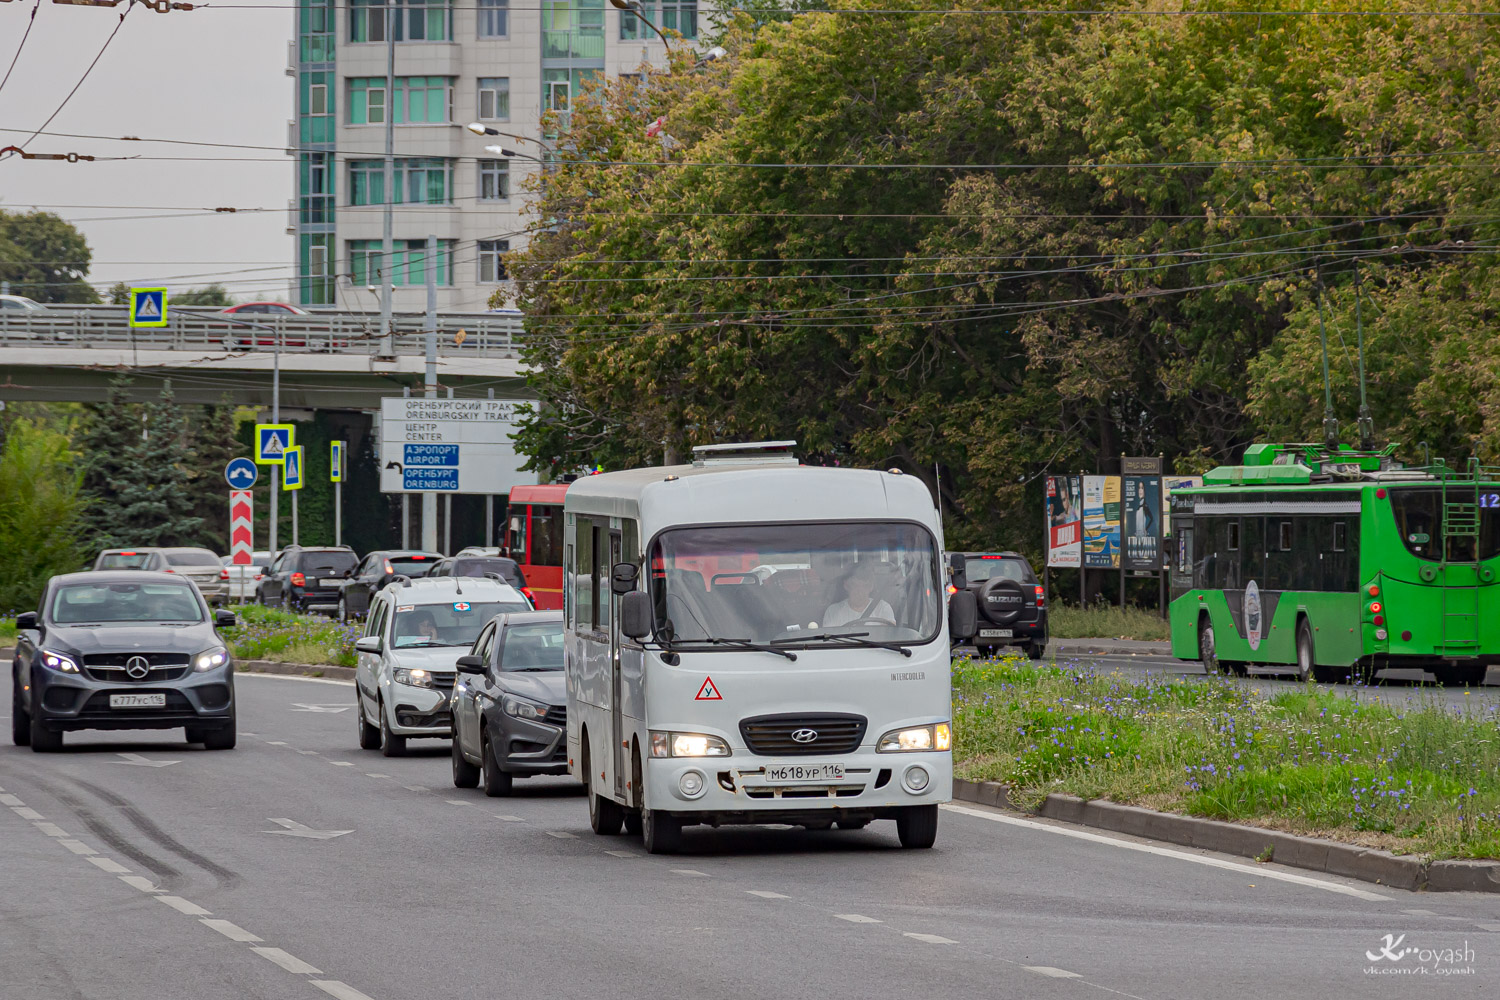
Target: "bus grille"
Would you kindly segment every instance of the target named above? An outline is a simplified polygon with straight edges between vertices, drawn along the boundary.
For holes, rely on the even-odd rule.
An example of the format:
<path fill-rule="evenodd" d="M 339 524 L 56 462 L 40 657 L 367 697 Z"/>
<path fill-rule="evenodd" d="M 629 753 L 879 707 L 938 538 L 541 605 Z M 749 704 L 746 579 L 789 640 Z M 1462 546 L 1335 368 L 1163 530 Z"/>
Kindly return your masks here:
<path fill-rule="evenodd" d="M 867 726 L 867 718 L 858 715 L 834 713 L 794 713 L 752 717 L 741 720 L 739 727 L 746 746 L 753 754 L 763 756 L 801 756 L 851 753 L 859 747 Z M 805 730 L 816 735 L 810 740 L 795 740 L 793 734 L 803 734 Z"/>

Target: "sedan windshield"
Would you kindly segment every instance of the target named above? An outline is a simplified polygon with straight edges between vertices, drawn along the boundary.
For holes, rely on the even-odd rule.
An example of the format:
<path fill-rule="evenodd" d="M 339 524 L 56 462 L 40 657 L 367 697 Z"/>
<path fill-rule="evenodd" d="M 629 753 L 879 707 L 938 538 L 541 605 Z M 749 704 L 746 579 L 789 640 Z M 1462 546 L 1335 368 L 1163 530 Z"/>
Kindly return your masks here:
<path fill-rule="evenodd" d="M 51 620 L 57 624 L 69 624 L 135 622 L 198 622 L 203 620 L 203 613 L 194 587 L 172 583 L 109 583 L 105 584 L 76 584 L 59 587 L 52 601 Z"/>
<path fill-rule="evenodd" d="M 501 602 L 473 603 L 461 601 L 451 603 L 397 606 L 392 629 L 392 645 L 396 648 L 447 646 L 471 646 L 482 627 L 497 615 L 530 611 L 531 607 L 523 602 Z"/>
<path fill-rule="evenodd" d="M 664 532 L 653 546 L 650 560 L 657 637 L 668 641 L 693 642 L 734 639 L 792 645 L 829 643 L 833 641 L 929 642 L 937 633 L 941 610 L 937 551 L 931 533 L 916 525 L 901 523 L 823 523 L 819 524 L 764 524 L 678 529 Z"/>
<path fill-rule="evenodd" d="M 147 565 L 151 558 L 151 552 L 133 552 L 106 553 L 101 555 L 95 568 L 100 570 L 139 569 Z"/>
<path fill-rule="evenodd" d="M 518 566 L 513 560 L 497 557 L 466 557 L 454 559 L 451 575 L 463 577 L 481 577 L 489 573 L 497 574 L 513 585 L 524 586 Z"/>
<path fill-rule="evenodd" d="M 505 629 L 503 643 L 500 654 L 499 668 L 503 671 L 551 671 L 563 669 L 563 631 L 561 622 L 542 622 L 538 623 L 512 625 Z"/>

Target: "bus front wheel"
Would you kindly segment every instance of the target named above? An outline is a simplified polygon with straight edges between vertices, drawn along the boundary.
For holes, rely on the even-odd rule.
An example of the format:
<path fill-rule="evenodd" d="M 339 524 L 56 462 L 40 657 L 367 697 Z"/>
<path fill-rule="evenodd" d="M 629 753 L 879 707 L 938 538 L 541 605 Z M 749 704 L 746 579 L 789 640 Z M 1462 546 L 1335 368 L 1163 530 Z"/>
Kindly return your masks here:
<path fill-rule="evenodd" d="M 938 805 L 929 805 L 904 807 L 897 816 L 897 829 L 899 842 L 904 849 L 926 849 L 932 847 L 936 839 L 939 815 Z"/>
<path fill-rule="evenodd" d="M 658 810 L 647 809 L 643 806 L 640 812 L 643 846 L 650 855 L 675 854 L 681 847 L 683 825 L 681 818 L 674 814 Z"/>
<path fill-rule="evenodd" d="M 1305 683 L 1312 680 L 1316 672 L 1314 648 L 1311 629 L 1306 618 L 1301 618 L 1298 622 L 1296 637 L 1296 647 L 1297 681 Z"/>

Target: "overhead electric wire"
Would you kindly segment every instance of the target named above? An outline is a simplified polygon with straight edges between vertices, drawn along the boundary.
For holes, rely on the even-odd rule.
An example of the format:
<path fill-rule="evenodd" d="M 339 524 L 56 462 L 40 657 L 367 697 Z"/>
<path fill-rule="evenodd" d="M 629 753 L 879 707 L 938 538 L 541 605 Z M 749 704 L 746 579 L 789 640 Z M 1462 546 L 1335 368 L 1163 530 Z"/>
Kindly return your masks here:
<path fill-rule="evenodd" d="M 1100 8 L 1005 8 L 949 7 L 873 8 L 846 7 L 798 11 L 796 16 L 933 15 L 1039 17 L 1055 16 L 1072 17 L 1144 16 L 1151 17 L 1290 17 L 1315 18 L 1378 17 L 1445 17 L 1480 18 L 1500 16 L 1500 10 L 1386 10 L 1378 9 L 1300 10 L 1258 9 L 1247 10 Z M 209 3 L 195 10 L 292 10 L 305 9 L 296 4 L 229 4 Z M 699 3 L 698 12 L 735 14 L 744 10 L 740 7 Z M 552 7 L 512 5 L 507 8 L 514 12 L 548 12 Z M 483 10 L 482 5 L 454 3 L 446 6 L 454 10 Z M 328 6 L 357 9 L 355 4 L 338 3 Z"/>
<path fill-rule="evenodd" d="M 11 62 L 3 78 L 0 78 L 0 92 L 4 89 L 13 72 L 21 54 L 25 47 L 35 22 L 42 0 L 36 0 L 29 16 L 27 27 L 21 38 Z"/>
<path fill-rule="evenodd" d="M 43 132 L 46 128 L 62 111 L 88 78 L 123 26 L 125 20 L 135 8 L 135 0 L 130 0 L 130 4 L 119 16 L 119 20 L 103 44 L 78 81 L 63 99 L 52 113 L 30 137 L 18 144 L 23 148 Z"/>

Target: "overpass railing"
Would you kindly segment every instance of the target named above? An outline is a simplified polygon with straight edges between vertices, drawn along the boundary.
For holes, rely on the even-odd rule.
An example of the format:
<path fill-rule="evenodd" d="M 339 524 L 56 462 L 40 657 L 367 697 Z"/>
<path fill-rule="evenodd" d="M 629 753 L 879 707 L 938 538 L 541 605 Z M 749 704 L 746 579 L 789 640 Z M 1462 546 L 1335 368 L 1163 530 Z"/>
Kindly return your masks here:
<path fill-rule="evenodd" d="M 380 317 L 378 313 L 324 312 L 306 315 L 268 314 L 224 314 L 214 310 L 175 306 L 169 309 L 167 326 L 159 328 L 130 328 L 122 306 L 51 306 L 45 311 L 0 309 L 0 347 L 135 348 L 140 350 L 223 351 L 230 353 L 270 353 L 280 347 L 281 352 L 375 354 L 380 353 Z M 515 357 L 522 324 L 518 313 L 449 313 L 438 316 L 437 351 L 442 356 Z M 425 352 L 424 315 L 399 313 L 393 317 L 393 351 L 399 355 L 421 355 Z"/>

